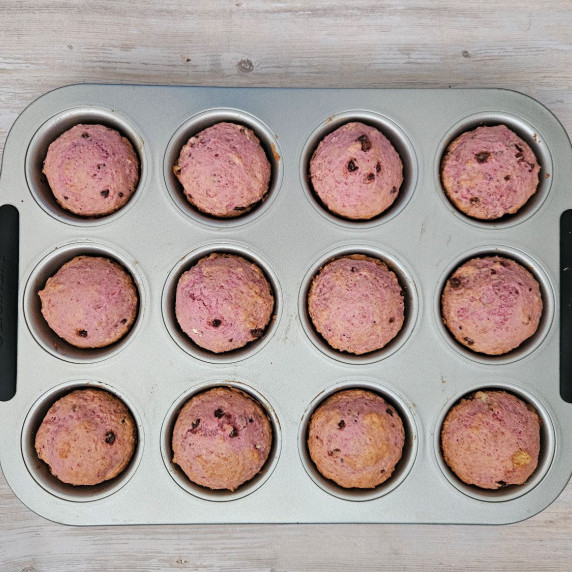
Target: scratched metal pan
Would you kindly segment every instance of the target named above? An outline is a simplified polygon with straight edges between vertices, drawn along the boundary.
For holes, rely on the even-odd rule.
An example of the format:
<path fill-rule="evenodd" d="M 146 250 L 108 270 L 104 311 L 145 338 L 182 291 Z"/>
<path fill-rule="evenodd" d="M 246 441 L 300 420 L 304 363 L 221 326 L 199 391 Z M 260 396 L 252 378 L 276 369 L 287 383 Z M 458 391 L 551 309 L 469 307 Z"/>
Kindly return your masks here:
<path fill-rule="evenodd" d="M 147 86 L 83 85 L 60 88 L 41 97 L 20 115 L 6 140 L 0 182 L 0 456 L 3 472 L 14 493 L 32 510 L 50 520 L 71 524 L 350 522 L 361 523 L 507 523 L 522 520 L 544 509 L 560 495 L 572 472 L 572 284 L 567 269 L 572 266 L 572 152 L 567 135 L 557 119 L 535 100 L 514 92 L 499 90 L 439 90 L 245 89 Z M 216 492 L 191 484 L 171 461 L 170 434 L 179 408 L 192 394 L 217 384 L 239 387 L 257 399 L 267 411 L 275 435 L 270 458 L 257 477 L 233 492 Z M 439 315 L 439 297 L 447 276 L 462 260 L 483 253 L 501 253 L 525 264 L 538 279 L 545 305 L 538 333 L 520 348 L 502 357 L 483 357 L 461 347 L 446 333 Z M 525 485 L 486 491 L 463 484 L 447 469 L 440 452 L 439 431 L 447 410 L 464 395 L 480 388 L 504 388 L 535 406 L 542 420 L 540 465 Z M 213 251 L 239 253 L 261 265 L 275 292 L 275 320 L 261 340 L 233 353 L 217 356 L 198 349 L 179 329 L 172 313 L 177 276 L 199 258 Z M 406 320 L 400 335 L 384 349 L 360 357 L 334 352 L 313 330 L 306 312 L 306 293 L 312 276 L 328 259 L 344 253 L 364 253 L 381 258 L 396 272 L 405 294 Z M 367 387 L 387 398 L 402 415 L 405 427 L 404 455 L 389 481 L 372 490 L 343 489 L 319 475 L 306 450 L 307 422 L 316 405 L 341 387 Z M 33 450 L 34 435 L 45 412 L 57 398 L 77 387 L 101 386 L 120 397 L 135 415 L 138 436 L 136 453 L 127 469 L 112 481 L 93 487 L 71 487 L 56 480 Z M 541 165 L 539 190 L 520 213 L 493 223 L 477 222 L 457 212 L 443 194 L 438 169 L 446 145 L 458 134 L 479 125 L 505 123 L 531 145 Z M 37 292 L 62 263 L 81 253 L 106 255 L 120 262 L 132 275 L 141 299 L 137 321 L 127 337 L 110 348 L 84 351 L 69 346 L 49 330 L 41 315 Z M 197 213 L 187 204 L 171 171 L 180 149 L 192 134 L 223 119 L 251 126 L 260 139 L 273 166 L 270 191 L 264 203 L 243 217 L 222 222 Z M 369 222 L 347 222 L 325 212 L 308 185 L 308 163 L 318 140 L 349 120 L 359 120 L 381 128 L 403 159 L 405 179 L 398 199 L 388 212 Z M 141 179 L 134 196 L 124 208 L 109 217 L 82 220 L 58 208 L 40 172 L 48 143 L 79 122 L 102 123 L 117 129 L 131 140 L 141 159 Z"/>

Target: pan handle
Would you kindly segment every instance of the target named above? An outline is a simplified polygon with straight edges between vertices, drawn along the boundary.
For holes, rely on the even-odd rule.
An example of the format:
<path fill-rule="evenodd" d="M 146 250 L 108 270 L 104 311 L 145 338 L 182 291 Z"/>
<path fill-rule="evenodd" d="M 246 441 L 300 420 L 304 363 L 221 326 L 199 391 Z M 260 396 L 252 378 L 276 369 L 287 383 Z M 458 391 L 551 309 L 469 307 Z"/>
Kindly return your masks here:
<path fill-rule="evenodd" d="M 560 217 L 560 392 L 562 399 L 568 403 L 572 403 L 572 210 L 565 210 Z"/>
<path fill-rule="evenodd" d="M 19 256 L 19 212 L 13 205 L 2 205 L 0 209 L 0 401 L 8 401 L 16 394 L 17 365 L 18 297 Z"/>

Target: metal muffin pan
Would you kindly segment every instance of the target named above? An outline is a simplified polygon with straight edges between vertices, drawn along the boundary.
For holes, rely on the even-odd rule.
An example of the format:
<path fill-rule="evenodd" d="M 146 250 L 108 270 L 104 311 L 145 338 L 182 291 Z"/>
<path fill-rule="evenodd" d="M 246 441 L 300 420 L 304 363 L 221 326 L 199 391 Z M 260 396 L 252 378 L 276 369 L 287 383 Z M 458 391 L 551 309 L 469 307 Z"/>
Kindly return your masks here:
<path fill-rule="evenodd" d="M 96 85 L 62 87 L 41 97 L 20 115 L 7 138 L 0 177 L 0 318 L 0 428 L 0 460 L 7 481 L 24 504 L 46 518 L 68 524 L 342 522 L 507 523 L 522 520 L 544 509 L 559 495 L 572 474 L 572 424 L 570 348 L 570 292 L 561 290 L 572 255 L 569 182 L 572 178 L 572 150 L 564 129 L 549 111 L 525 95 L 503 90 L 396 90 L 220 88 Z M 171 460 L 170 433 L 178 410 L 191 395 L 218 384 L 238 387 L 259 401 L 271 420 L 275 437 L 269 460 L 259 475 L 233 492 L 213 491 L 191 484 Z M 538 468 L 525 485 L 487 492 L 461 483 L 442 462 L 438 432 L 448 409 L 465 394 L 484 388 L 504 388 L 534 405 L 542 420 L 542 450 Z M 545 311 L 537 334 L 517 350 L 500 357 L 480 356 L 456 343 L 440 322 L 439 301 L 445 279 L 459 263 L 472 256 L 499 252 L 526 265 L 540 282 Z M 268 277 L 275 294 L 274 318 L 263 337 L 243 348 L 220 356 L 199 349 L 180 331 L 173 314 L 174 290 L 178 276 L 198 259 L 212 252 L 237 253 L 256 262 Z M 94 487 L 72 487 L 58 482 L 34 453 L 33 440 L 42 416 L 58 397 L 80 386 L 102 387 L 122 398 L 134 415 L 138 434 L 136 454 L 126 471 L 111 481 Z M 363 387 L 379 393 L 396 407 L 403 418 L 406 436 L 403 457 L 390 479 L 373 490 L 346 490 L 321 477 L 310 459 L 305 444 L 309 416 L 321 401 L 340 388 Z M 381 258 L 397 275 L 404 292 L 407 316 L 401 333 L 385 349 L 356 357 L 330 349 L 313 328 L 306 312 L 305 296 L 314 273 L 329 260 L 346 253 L 360 253 Z M 470 219 L 454 209 L 441 190 L 439 168 L 446 145 L 458 134 L 477 125 L 506 123 L 532 146 L 541 164 L 539 191 L 519 213 L 490 223 Z M 76 350 L 52 334 L 41 316 L 37 292 L 61 264 L 78 254 L 100 254 L 112 257 L 131 273 L 140 295 L 139 315 L 127 337 L 107 349 Z M 40 169 L 48 144 L 62 132 L 78 122 L 109 124 L 132 141 L 141 161 L 141 181 L 126 207 L 104 218 L 82 219 L 60 209 L 51 196 Z M 352 119 L 378 126 L 402 155 L 405 179 L 399 198 L 387 212 L 368 222 L 346 221 L 324 210 L 308 182 L 308 162 L 320 138 Z M 226 220 L 210 218 L 188 205 L 171 170 L 181 146 L 196 132 L 219 121 L 237 121 L 255 130 L 272 164 L 271 189 L 263 202 L 242 217 Z"/>

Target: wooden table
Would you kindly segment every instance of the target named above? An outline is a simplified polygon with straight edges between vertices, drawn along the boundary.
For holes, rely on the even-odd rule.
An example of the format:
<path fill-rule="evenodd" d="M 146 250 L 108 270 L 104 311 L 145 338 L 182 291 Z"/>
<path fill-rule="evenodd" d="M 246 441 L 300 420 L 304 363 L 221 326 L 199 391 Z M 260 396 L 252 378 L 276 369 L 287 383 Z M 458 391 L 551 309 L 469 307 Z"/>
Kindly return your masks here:
<path fill-rule="evenodd" d="M 126 2 L 0 0 L 0 153 L 12 123 L 25 106 L 45 92 L 62 85 L 85 82 L 242 86 L 367 87 L 498 87 L 514 89 L 536 97 L 559 117 L 568 132 L 572 134 L 572 3 L 568 0 L 475 1 L 429 0 L 412 3 L 402 0 L 303 1 L 213 0 L 198 2 L 175 0 Z M 524 522 L 509 526 L 357 525 L 143 526 L 80 528 L 52 524 L 30 511 L 16 498 L 0 475 L 0 571 L 208 569 L 212 570 L 364 570 L 368 569 L 569 570 L 572 566 L 572 483 L 549 509 Z"/>

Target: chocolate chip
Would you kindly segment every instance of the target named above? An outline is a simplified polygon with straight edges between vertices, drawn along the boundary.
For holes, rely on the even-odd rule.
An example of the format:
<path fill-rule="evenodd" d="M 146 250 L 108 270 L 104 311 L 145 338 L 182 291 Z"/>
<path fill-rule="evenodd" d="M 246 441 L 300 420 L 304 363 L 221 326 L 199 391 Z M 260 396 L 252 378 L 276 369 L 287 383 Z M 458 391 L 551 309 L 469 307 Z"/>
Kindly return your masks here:
<path fill-rule="evenodd" d="M 361 150 L 365 152 L 369 151 L 371 149 L 372 145 L 367 135 L 360 135 L 357 140 L 361 143 Z"/>
<path fill-rule="evenodd" d="M 190 433 L 195 434 L 201 422 L 201 419 L 199 418 L 192 422 L 191 425 Z"/>
<path fill-rule="evenodd" d="M 350 270 L 353 274 L 354 273 L 356 272 L 356 268 L 352 266 Z"/>
<path fill-rule="evenodd" d="M 100 170 L 101 170 L 102 167 L 105 167 L 105 164 L 97 164 L 97 169 Z"/>
<path fill-rule="evenodd" d="M 121 421 L 122 424 L 125 424 L 126 421 L 125 418 L 122 418 Z"/>
<path fill-rule="evenodd" d="M 249 423 L 253 423 L 254 419 L 253 421 L 253 418 L 250 418 L 248 419 Z"/>
<path fill-rule="evenodd" d="M 519 153 L 521 153 L 525 150 L 518 144 L 515 144 L 515 147 Z"/>
<path fill-rule="evenodd" d="M 511 180 L 509 179 L 511 178 L 510 175 L 506 175 L 504 178 L 505 181 Z"/>
<path fill-rule="evenodd" d="M 508 262 L 504 261 L 501 260 L 500 263 L 501 266 L 505 268 L 509 266 Z"/>
<path fill-rule="evenodd" d="M 328 452 L 328 456 L 332 456 L 336 453 L 340 452 L 341 450 L 338 448 L 336 448 Z"/>
<path fill-rule="evenodd" d="M 78 331 L 77 329 L 77 335 L 83 338 L 85 338 L 88 336 L 88 332 L 87 331 L 83 329 L 79 329 Z"/>
<path fill-rule="evenodd" d="M 471 196 L 470 201 L 472 204 L 476 204 L 480 202 L 479 198 L 477 197 L 472 197 Z"/>
<path fill-rule="evenodd" d="M 497 481 L 497 484 L 501 487 L 506 487 L 507 485 L 508 484 L 504 481 L 501 480 Z"/>
<path fill-rule="evenodd" d="M 121 199 L 124 195 L 124 194 L 123 192 L 119 192 L 118 195 Z"/>
<path fill-rule="evenodd" d="M 70 198 L 68 196 L 64 196 L 64 200 L 68 200 Z"/>
<path fill-rule="evenodd" d="M 248 208 L 244 206 L 237 206 L 232 209 L 238 212 L 241 212 L 246 210 Z"/>
<path fill-rule="evenodd" d="M 380 475 L 381 474 L 385 473 L 385 469 L 381 469 L 380 471 Z"/>
<path fill-rule="evenodd" d="M 519 163 L 523 161 L 520 161 L 520 159 L 524 160 L 523 158 L 523 154 L 524 153 L 520 152 L 516 154 L 515 153 L 515 158 L 519 159 Z"/>
<path fill-rule="evenodd" d="M 338 424 L 339 429 L 344 429 L 346 425 L 344 420 L 342 418 Z"/>
<path fill-rule="evenodd" d="M 492 269 L 491 270 L 491 275 L 495 275 L 497 273 L 496 270 Z"/>
<path fill-rule="evenodd" d="M 485 151 L 483 151 L 476 154 L 475 155 L 476 158 L 478 163 L 482 163 L 486 162 L 489 158 L 490 157 L 490 153 Z"/>
<path fill-rule="evenodd" d="M 127 318 L 126 320 L 125 318 L 121 320 L 121 323 L 124 324 L 127 322 Z"/>
<path fill-rule="evenodd" d="M 81 138 L 89 138 L 89 134 L 87 132 L 83 132 L 81 136 L 83 137 Z"/>
<path fill-rule="evenodd" d="M 264 332 L 264 330 L 260 328 L 254 328 L 256 329 L 252 329 L 251 332 L 250 332 L 253 338 L 258 338 L 262 336 Z"/>
<path fill-rule="evenodd" d="M 358 168 L 353 159 L 348 162 L 347 168 L 349 172 L 353 172 L 359 169 Z"/>
<path fill-rule="evenodd" d="M 462 283 L 460 279 L 456 277 L 454 277 L 449 280 L 449 283 L 451 287 L 451 288 L 456 289 L 460 288 L 462 285 Z"/>
<path fill-rule="evenodd" d="M 220 319 L 214 319 L 213 321 L 212 319 L 211 325 L 216 328 L 218 328 L 221 324 L 222 323 Z"/>
<path fill-rule="evenodd" d="M 229 433 L 229 437 L 232 438 L 237 437 L 238 435 L 238 431 L 236 427 L 233 427 L 232 431 Z"/>
<path fill-rule="evenodd" d="M 395 319 L 394 317 L 390 317 L 389 319 L 389 323 L 394 323 Z"/>
<path fill-rule="evenodd" d="M 107 189 L 102 191 L 101 190 L 100 194 L 102 197 L 107 198 L 109 195 L 109 189 Z"/>
<path fill-rule="evenodd" d="M 113 431 L 108 431 L 106 434 L 105 441 L 106 443 L 111 445 L 112 444 L 115 442 L 115 433 L 114 435 Z"/>
<path fill-rule="evenodd" d="M 214 411 L 214 416 L 217 418 L 222 418 L 224 414 L 223 410 L 220 408 L 219 408 Z"/>
<path fill-rule="evenodd" d="M 470 346 L 474 345 L 475 341 L 467 337 L 464 337 L 463 339 L 466 343 L 466 344 Z"/>
<path fill-rule="evenodd" d="M 371 181 L 375 180 L 375 174 L 373 173 L 369 173 L 366 178 L 366 181 L 372 182 Z"/>
<path fill-rule="evenodd" d="M 381 165 L 378 161 L 376 164 L 376 171 L 378 174 L 381 170 Z"/>
<path fill-rule="evenodd" d="M 397 189 L 394 185 L 394 188 L 393 186 L 390 192 L 390 194 L 394 194 L 397 193 Z"/>
<path fill-rule="evenodd" d="M 393 410 L 389 408 L 386 408 L 386 413 L 391 416 L 393 416 Z"/>

